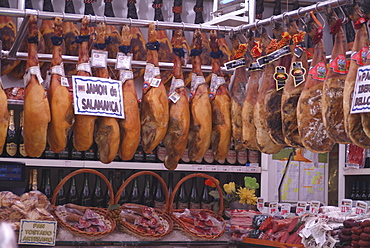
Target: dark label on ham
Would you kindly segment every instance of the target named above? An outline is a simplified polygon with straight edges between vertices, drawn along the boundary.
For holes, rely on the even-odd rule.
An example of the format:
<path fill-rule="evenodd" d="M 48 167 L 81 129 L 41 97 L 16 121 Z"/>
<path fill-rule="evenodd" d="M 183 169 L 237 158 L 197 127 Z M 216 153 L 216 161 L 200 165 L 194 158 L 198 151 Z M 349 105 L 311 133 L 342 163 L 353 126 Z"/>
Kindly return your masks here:
<path fill-rule="evenodd" d="M 326 73 L 326 66 L 324 62 L 319 62 L 319 63 L 314 66 L 314 67 L 309 70 L 309 75 L 311 75 L 313 79 L 321 81 L 325 81 Z"/>
<path fill-rule="evenodd" d="M 230 62 L 225 63 L 226 70 L 229 70 L 238 68 L 242 66 L 246 66 L 246 60 L 243 58 L 241 58 L 241 59 L 229 61 Z"/>
<path fill-rule="evenodd" d="M 354 52 L 351 56 L 351 60 L 355 60 L 357 64 L 361 66 L 365 65 L 366 61 L 366 59 L 368 55 L 369 48 L 367 47 L 362 47 L 358 52 Z"/>
<path fill-rule="evenodd" d="M 291 53 L 289 45 L 284 47 L 271 53 L 267 55 L 257 59 L 257 62 L 260 67 L 261 67 L 267 64 L 275 61 L 282 57 Z"/>
<path fill-rule="evenodd" d="M 260 70 L 264 69 L 257 64 L 257 63 L 251 63 L 250 68 L 249 66 L 248 71 L 252 71 Z"/>
<path fill-rule="evenodd" d="M 294 50 L 294 55 L 299 58 L 302 56 L 303 52 L 303 51 L 302 47 L 296 46 Z"/>
<path fill-rule="evenodd" d="M 343 54 L 338 54 L 338 55 L 334 60 L 330 61 L 329 66 L 332 70 L 333 68 L 333 72 L 344 75 L 346 75 L 348 72 L 346 65 L 346 56 Z"/>
<path fill-rule="evenodd" d="M 278 66 L 274 68 L 276 69 L 275 70 L 274 79 L 276 82 L 276 89 L 277 91 L 282 90 L 285 85 L 286 81 L 288 77 L 288 74 L 286 72 L 286 68 L 283 66 Z"/>
<path fill-rule="evenodd" d="M 305 82 L 305 78 L 306 70 L 303 66 L 301 61 L 295 61 L 297 62 L 292 62 L 290 74 L 291 74 L 294 80 L 294 84 L 296 88 L 297 87 L 304 82 Z"/>

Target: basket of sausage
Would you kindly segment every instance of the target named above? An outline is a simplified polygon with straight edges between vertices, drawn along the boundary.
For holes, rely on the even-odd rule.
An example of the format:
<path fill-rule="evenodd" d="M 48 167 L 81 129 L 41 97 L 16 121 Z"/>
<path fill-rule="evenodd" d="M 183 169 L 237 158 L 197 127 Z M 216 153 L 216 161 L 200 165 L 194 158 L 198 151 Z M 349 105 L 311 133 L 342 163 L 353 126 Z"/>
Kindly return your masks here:
<path fill-rule="evenodd" d="M 74 176 L 83 173 L 89 173 L 94 174 L 101 178 L 106 184 L 110 193 L 110 204 L 114 204 L 114 192 L 112 186 L 106 177 L 101 173 L 92 169 L 80 169 L 72 172 L 62 179 L 55 189 L 51 201 L 53 215 L 54 215 L 60 226 L 77 236 L 81 236 L 93 240 L 99 239 L 111 233 L 116 227 L 116 223 L 114 219 L 109 216 L 108 210 L 102 208 L 92 207 L 87 207 L 69 203 L 64 205 L 55 206 L 57 195 L 60 190 L 67 181 Z"/>
<path fill-rule="evenodd" d="M 145 240 L 157 240 L 169 234 L 173 229 L 173 222 L 169 215 L 160 209 L 132 203 L 125 203 L 120 206 L 118 204 L 121 194 L 131 181 L 137 177 L 145 175 L 153 176 L 159 181 L 162 186 L 163 191 L 165 195 L 165 201 L 163 209 L 167 209 L 169 198 L 168 189 L 164 180 L 156 173 L 149 171 L 141 171 L 132 175 L 121 185 L 116 194 L 115 201 L 115 208 L 113 207 L 110 212 L 111 216 L 116 220 L 118 229 L 123 232 L 125 232 Z"/>
<path fill-rule="evenodd" d="M 175 227 L 181 230 L 186 234 L 191 237 L 197 239 L 205 239 L 209 240 L 218 238 L 223 235 L 225 231 L 226 225 L 225 221 L 222 216 L 224 208 L 224 204 L 222 190 L 218 184 L 216 179 L 206 174 L 202 173 L 195 173 L 186 176 L 181 179 L 174 188 L 174 189 L 170 197 L 170 203 L 168 208 L 168 212 L 174 221 Z M 178 190 L 183 183 L 189 179 L 193 178 L 196 177 L 202 177 L 211 180 L 215 184 L 218 191 L 220 195 L 220 205 L 217 213 L 212 212 L 214 211 L 203 209 L 173 209 L 173 202 Z"/>

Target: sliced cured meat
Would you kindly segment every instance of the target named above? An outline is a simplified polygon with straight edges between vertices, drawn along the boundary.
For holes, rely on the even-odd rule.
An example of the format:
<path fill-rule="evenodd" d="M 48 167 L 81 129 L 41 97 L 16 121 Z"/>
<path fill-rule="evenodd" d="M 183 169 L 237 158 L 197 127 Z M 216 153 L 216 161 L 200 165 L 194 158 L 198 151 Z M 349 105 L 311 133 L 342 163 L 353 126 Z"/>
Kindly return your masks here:
<path fill-rule="evenodd" d="M 230 148 L 231 138 L 231 99 L 228 91 L 227 84 L 221 70 L 221 57 L 220 48 L 218 40 L 218 36 L 216 31 L 211 31 L 210 35 L 211 39 L 210 39 L 212 62 L 212 75 L 210 91 L 211 98 L 212 116 L 212 138 L 211 145 L 215 161 L 226 159 L 227 154 Z"/>
<path fill-rule="evenodd" d="M 94 140 L 97 144 L 99 155 L 99 160 L 103 163 L 111 163 L 116 156 L 118 152 L 120 141 L 120 134 L 118 122 L 116 118 L 108 117 L 98 117 L 96 124 L 96 127 L 94 131 Z M 103 23 L 99 23 L 97 27 L 97 44 L 106 44 L 106 25 Z M 109 78 L 108 67 L 104 68 L 96 68 L 96 77 Z M 105 50 L 104 48 L 99 50 Z"/>
<path fill-rule="evenodd" d="M 28 32 L 28 53 L 26 79 L 25 81 L 28 82 L 25 89 L 24 110 L 24 142 L 27 155 L 31 157 L 40 157 L 46 147 L 47 129 L 50 118 L 50 110 L 48 101 L 43 86 L 41 85 L 42 81 L 38 62 L 37 49 L 37 43 L 39 36 L 37 25 L 37 16 L 30 16 Z M 28 76 L 29 80 L 27 80 Z"/>
<path fill-rule="evenodd" d="M 323 122 L 329 137 L 337 143 L 343 144 L 347 144 L 351 142 L 346 133 L 344 125 L 343 102 L 343 95 L 344 83 L 348 72 L 346 64 L 346 43 L 342 26 L 341 27 L 342 20 L 338 18 L 334 11 L 329 6 L 326 10 L 326 14 L 328 22 L 331 27 L 331 32 L 334 37 L 334 44 L 331 56 L 331 62 L 330 62 L 323 89 L 322 102 Z"/>
<path fill-rule="evenodd" d="M 51 149 L 58 154 L 66 147 L 68 132 L 72 125 L 74 114 L 71 98 L 67 87 L 61 84 L 61 80 L 65 75 L 62 60 L 62 52 L 63 36 L 62 21 L 60 18 L 56 18 L 54 22 L 54 29 L 53 44 L 51 68 L 51 82 L 48 93 L 48 98 L 50 106 L 51 120 L 48 126 L 47 139 Z"/>
<path fill-rule="evenodd" d="M 254 150 L 258 150 L 256 135 L 256 128 L 254 124 L 253 116 L 254 108 L 257 102 L 258 93 L 260 79 L 262 76 L 262 70 L 257 66 L 256 61 L 256 57 L 260 55 L 260 42 L 256 43 L 254 42 L 254 38 L 252 38 L 248 44 L 248 48 L 253 58 L 253 66 L 249 67 L 254 69 L 249 71 L 249 81 L 247 85 L 246 96 L 243 103 L 242 110 L 242 135 L 243 145 L 248 149 Z M 252 31 L 248 34 L 253 37 Z"/>
<path fill-rule="evenodd" d="M 161 80 L 158 65 L 158 51 L 159 47 L 155 45 L 157 40 L 157 32 L 155 29 L 155 23 L 150 23 L 148 31 L 148 42 L 147 46 L 148 50 L 147 55 L 147 64 L 144 79 L 143 93 L 141 105 L 141 128 L 143 149 L 147 153 L 152 152 L 155 147 L 160 143 L 166 134 L 168 126 L 169 112 L 167 96 L 165 88 Z M 150 81 L 154 82 L 151 85 Z"/>
<path fill-rule="evenodd" d="M 361 23 L 361 11 L 358 5 L 348 8 L 353 11 L 349 15 L 351 19 L 355 24 L 356 33 L 355 40 L 352 47 L 352 53 L 348 73 L 344 84 L 343 99 L 343 104 L 344 120 L 345 130 L 347 134 L 353 143 L 358 146 L 364 148 L 370 148 L 370 139 L 364 131 L 361 119 L 361 114 L 351 114 L 350 111 L 352 102 L 352 98 L 357 75 L 357 69 L 361 66 L 363 66 L 366 62 L 365 58 L 368 51 L 369 43 L 368 35 L 366 25 Z"/>
<path fill-rule="evenodd" d="M 68 55 L 74 56 L 78 56 L 78 45 L 75 41 L 75 37 L 79 36 L 79 32 L 77 24 L 73 22 L 69 22 L 65 21 L 64 23 L 63 21 L 63 28 L 65 40 L 65 45 L 66 49 L 65 54 Z M 77 73 L 76 64 L 68 63 L 69 64 L 65 64 L 65 72 L 66 76 L 76 75 Z M 65 13 L 70 13 L 75 14 L 75 10 L 74 6 L 73 1 L 67 0 L 65 2 Z"/>
<path fill-rule="evenodd" d="M 119 155 L 122 160 L 131 160 L 133 157 L 136 151 L 140 141 L 140 115 L 137 97 L 132 70 L 121 71 L 121 75 L 122 75 L 120 79 L 123 83 L 122 87 L 123 95 L 125 119 L 119 119 L 120 135 L 121 135 L 120 140 Z M 121 52 L 129 51 L 129 47 L 131 42 L 130 28 L 127 26 L 123 26 L 122 31 L 122 45 L 120 48 Z"/>
<path fill-rule="evenodd" d="M 304 87 L 308 65 L 307 60 L 307 52 L 303 47 L 305 32 L 298 30 L 298 26 L 294 20 L 289 17 L 286 21 L 287 31 L 292 37 L 293 44 L 290 47 L 292 54 L 291 69 L 289 73 L 287 70 L 288 78 L 283 89 L 281 104 L 282 124 L 282 128 L 284 139 L 287 145 L 298 148 L 303 146 L 298 132 L 297 117 L 297 105 L 301 92 Z"/>
<path fill-rule="evenodd" d="M 0 154 L 2 153 L 3 149 L 6 139 L 8 127 L 9 118 L 8 109 L 7 97 L 2 87 L 2 85 L 0 85 Z"/>
<path fill-rule="evenodd" d="M 73 127 L 73 144 L 76 150 L 81 151 L 85 151 L 91 147 L 93 143 L 93 139 L 95 123 L 97 117 L 89 115 L 75 115 L 75 121 Z M 81 22 L 80 34 L 79 38 L 77 42 L 79 49 L 78 65 L 77 69 L 78 71 L 77 75 L 82 76 L 91 76 L 91 70 L 89 62 L 89 42 L 90 38 L 89 21 L 87 17 L 84 17 Z"/>
<path fill-rule="evenodd" d="M 201 70 L 201 63 L 200 54 L 198 54 L 192 58 L 192 81 L 190 101 L 190 128 L 188 142 L 189 156 L 190 160 L 194 161 L 203 158 L 211 143 L 212 129 L 212 113 L 211 104 L 209 98 L 209 91 Z M 201 41 L 201 32 L 197 29 L 194 33 L 192 48 L 192 54 L 196 50 L 200 50 L 202 44 Z"/>
<path fill-rule="evenodd" d="M 262 78 L 262 84 L 258 96 L 256 105 L 255 105 L 253 118 L 256 129 L 257 144 L 259 151 L 269 154 L 273 154 L 279 152 L 285 145 L 279 145 L 274 142 L 268 132 L 266 117 L 267 117 L 266 108 L 265 94 L 269 89 L 271 80 L 275 71 L 275 67 L 273 63 L 268 63 L 265 67 Z M 267 49 L 270 45 L 271 41 L 267 34 L 266 30 L 262 30 L 261 39 L 263 49 L 262 54 L 269 54 Z"/>
<path fill-rule="evenodd" d="M 304 88 L 298 101 L 297 110 L 298 129 L 303 146 L 313 152 L 330 152 L 335 143 L 329 136 L 324 126 L 322 112 L 322 96 L 323 86 L 326 75 L 326 57 L 325 50 L 322 39 L 322 27 L 317 28 L 312 17 L 314 17 L 313 12 L 307 22 L 307 32 L 309 36 L 311 36 L 315 44 L 314 55 Z"/>
<path fill-rule="evenodd" d="M 2 44 L 2 49 L 5 50 L 9 51 L 12 46 L 14 42 L 17 31 L 15 23 L 13 18 L 9 16 L 0 16 L 0 32 Z M 1 62 L 1 75 L 4 75 L 10 73 L 20 62 L 20 60 L 12 60 L 2 59 Z M 7 0 L 3 0 L 5 1 L 0 1 L 0 7 L 9 8 L 9 1 Z"/>
<path fill-rule="evenodd" d="M 185 150 L 187 145 L 190 122 L 190 115 L 188 97 L 187 95 L 183 78 L 181 56 L 175 55 L 174 58 L 173 77 L 169 94 L 170 103 L 169 104 L 169 120 L 168 129 L 163 141 L 163 143 L 166 148 L 167 153 L 164 162 L 165 168 L 172 170 L 176 169 L 177 165 Z M 172 47 L 178 49 L 183 49 L 183 42 L 184 38 L 181 29 L 177 29 L 174 34 Z"/>

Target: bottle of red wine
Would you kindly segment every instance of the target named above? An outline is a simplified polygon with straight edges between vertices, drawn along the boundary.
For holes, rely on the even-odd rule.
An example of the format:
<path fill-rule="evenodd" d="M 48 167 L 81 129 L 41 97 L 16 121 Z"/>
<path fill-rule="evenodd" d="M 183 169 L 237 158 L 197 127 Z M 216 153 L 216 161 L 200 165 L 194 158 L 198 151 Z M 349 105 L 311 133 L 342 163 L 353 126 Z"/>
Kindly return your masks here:
<path fill-rule="evenodd" d="M 145 206 L 152 207 L 153 207 L 153 200 L 150 183 L 150 179 L 149 175 L 145 175 L 144 185 L 144 189 L 143 193 L 141 197 L 140 204 Z"/>
<path fill-rule="evenodd" d="M 134 155 L 134 158 L 133 158 L 135 162 L 145 162 L 145 154 L 142 146 L 141 143 L 140 143 Z"/>
<path fill-rule="evenodd" d="M 43 193 L 45 193 L 44 188 L 45 190 L 45 180 L 46 176 L 45 175 L 46 169 L 42 169 L 41 172 L 41 182 L 38 187 L 38 190 Z"/>
<path fill-rule="evenodd" d="M 180 186 L 179 190 L 177 202 L 177 209 L 182 209 L 189 208 L 189 198 L 186 191 L 185 182 Z M 180 178 L 181 179 L 186 175 L 183 173 L 181 173 Z"/>
<path fill-rule="evenodd" d="M 25 193 L 31 191 L 32 189 L 33 173 L 34 169 L 29 169 L 28 185 L 25 189 L 24 193 L 25 191 Z"/>
<path fill-rule="evenodd" d="M 103 192 L 101 186 L 101 180 L 102 180 L 97 174 L 95 177 L 95 183 L 92 198 L 92 206 L 95 207 L 103 208 L 105 207 L 104 203 L 104 199 Z"/>
<path fill-rule="evenodd" d="M 105 194 L 104 195 L 104 203 L 105 207 L 109 207 L 110 201 L 110 192 L 107 187 Z M 115 188 L 114 177 L 114 173 L 113 171 L 109 171 L 108 174 L 108 179 L 113 188 L 114 190 Z"/>
<path fill-rule="evenodd" d="M 208 193 L 210 192 L 209 187 L 208 185 L 204 184 L 202 195 L 201 202 L 201 209 L 205 209 L 212 210 L 212 204 L 214 200 L 214 198 Z"/>
<path fill-rule="evenodd" d="M 125 203 L 128 203 L 129 201 L 129 194 L 127 192 L 127 186 L 122 192 L 118 203 L 121 205 Z M 121 171 L 121 179 L 122 183 L 121 185 L 125 182 L 126 178 L 126 175 L 124 171 Z"/>
<path fill-rule="evenodd" d="M 81 193 L 81 205 L 84 206 L 91 206 L 92 204 L 92 198 L 90 188 L 89 178 L 89 174 L 88 173 L 84 173 L 84 178 L 83 187 Z"/>
<path fill-rule="evenodd" d="M 57 207 L 59 205 L 63 205 L 67 203 L 66 192 L 64 188 L 64 184 L 59 191 L 57 195 L 56 202 Z M 58 184 L 59 184 L 61 180 L 62 180 L 64 176 L 63 175 L 63 169 L 59 169 L 58 172 Z"/>
<path fill-rule="evenodd" d="M 200 198 L 197 189 L 197 181 L 195 176 L 193 179 L 192 177 L 192 183 L 190 196 L 189 203 L 189 208 L 192 209 L 199 209 L 200 207 Z"/>
<path fill-rule="evenodd" d="M 80 202 L 80 198 L 79 198 L 77 189 L 76 180 L 75 176 L 74 176 L 70 179 L 71 181 L 70 186 L 68 191 L 67 200 L 68 203 L 78 204 L 82 204 Z"/>
<path fill-rule="evenodd" d="M 85 160 L 97 160 L 97 147 L 96 143 L 93 143 L 91 147 L 87 150 L 85 151 L 83 156 Z"/>
<path fill-rule="evenodd" d="M 165 202 L 165 196 L 163 190 L 162 185 L 158 179 L 156 179 L 156 188 L 154 202 L 154 207 L 158 209 L 163 210 Z M 160 176 L 162 175 L 160 174 L 159 174 Z"/>
<path fill-rule="evenodd" d="M 160 143 L 157 147 L 156 152 L 157 158 L 157 162 L 162 163 L 163 163 L 167 152 L 166 153 L 166 148 L 161 141 Z"/>
<path fill-rule="evenodd" d="M 46 142 L 46 146 L 42 156 L 44 157 L 42 158 L 49 159 L 55 159 L 56 157 L 56 153 L 51 149 L 49 144 L 47 143 Z"/>
<path fill-rule="evenodd" d="M 138 179 L 137 177 L 133 179 L 133 185 L 130 196 L 130 202 L 135 204 L 139 204 L 140 202 L 140 194 L 138 184 Z"/>
<path fill-rule="evenodd" d="M 45 171 L 44 188 L 44 193 L 45 195 L 48 199 L 50 201 L 52 197 L 53 192 L 52 191 L 50 175 L 50 169 L 46 169 Z"/>

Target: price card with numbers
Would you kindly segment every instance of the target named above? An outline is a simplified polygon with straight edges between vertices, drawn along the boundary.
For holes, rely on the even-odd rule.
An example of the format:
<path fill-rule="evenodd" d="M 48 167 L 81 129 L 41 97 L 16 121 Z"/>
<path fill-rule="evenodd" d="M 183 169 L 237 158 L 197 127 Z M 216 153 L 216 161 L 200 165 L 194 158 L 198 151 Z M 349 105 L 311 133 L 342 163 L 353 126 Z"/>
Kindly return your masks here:
<path fill-rule="evenodd" d="M 222 171 L 227 172 L 231 171 L 230 170 L 230 166 L 220 166 L 222 169 Z"/>
<path fill-rule="evenodd" d="M 352 200 L 350 199 L 342 199 L 341 202 L 341 213 L 345 214 L 343 215 L 347 215 L 351 214 L 352 210 Z"/>
<path fill-rule="evenodd" d="M 160 83 L 161 83 L 161 79 L 159 78 L 152 78 L 150 82 L 150 86 L 155 87 L 159 87 Z"/>
<path fill-rule="evenodd" d="M 272 216 L 276 215 L 276 213 L 277 215 L 279 211 L 278 210 L 278 203 L 276 202 L 271 202 L 269 205 L 268 215 L 269 214 Z"/>
<path fill-rule="evenodd" d="M 367 203 L 363 201 L 357 201 L 356 204 L 356 215 L 360 216 L 358 217 L 362 217 L 366 214 L 367 210 Z"/>
<path fill-rule="evenodd" d="M 301 201 L 300 200 L 297 204 L 296 210 L 296 214 L 300 216 L 306 213 L 306 204 L 308 203 Z"/>
<path fill-rule="evenodd" d="M 118 52 L 116 58 L 116 64 L 115 69 L 118 70 L 122 70 L 126 69 L 129 70 L 131 69 L 132 57 L 134 55 L 130 54 L 125 55 L 124 53 Z"/>
<path fill-rule="evenodd" d="M 310 214 L 317 215 L 319 213 L 320 203 L 319 201 L 311 201 L 310 205 L 309 206 L 309 210 Z"/>
<path fill-rule="evenodd" d="M 233 169 L 231 169 L 235 172 L 243 172 L 243 167 L 239 166 L 233 166 Z"/>
<path fill-rule="evenodd" d="M 285 204 L 282 204 L 281 208 L 281 212 L 280 213 L 284 218 L 288 218 L 286 217 L 290 214 L 291 208 L 291 204 L 287 203 L 283 203 Z"/>
<path fill-rule="evenodd" d="M 257 199 L 257 208 L 261 213 L 263 211 L 264 207 L 264 201 L 265 203 L 264 198 L 260 197 Z"/>
<path fill-rule="evenodd" d="M 105 68 L 107 67 L 108 51 L 95 50 L 93 49 L 91 54 L 91 65 L 92 67 L 101 68 Z"/>
<path fill-rule="evenodd" d="M 192 170 L 195 171 L 203 171 L 203 166 L 201 165 L 192 165 Z"/>

